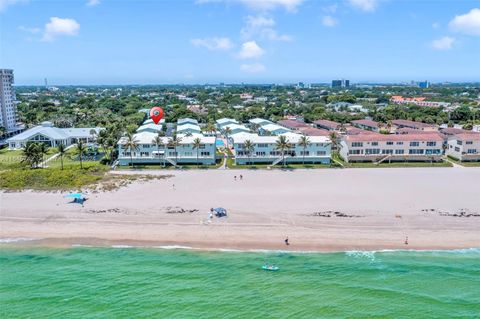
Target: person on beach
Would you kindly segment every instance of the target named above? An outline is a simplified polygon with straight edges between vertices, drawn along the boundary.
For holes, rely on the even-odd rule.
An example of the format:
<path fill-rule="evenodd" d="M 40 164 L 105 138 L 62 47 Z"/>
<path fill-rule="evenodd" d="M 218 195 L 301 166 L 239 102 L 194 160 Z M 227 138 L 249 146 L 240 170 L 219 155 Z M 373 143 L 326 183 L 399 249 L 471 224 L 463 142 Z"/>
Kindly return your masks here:
<path fill-rule="evenodd" d="M 404 243 L 406 244 L 404 245 L 408 245 L 408 237 L 407 235 Z"/>
<path fill-rule="evenodd" d="M 243 181 L 243 176 L 242 175 L 239 176 L 241 181 L 242 179 Z"/>
<path fill-rule="evenodd" d="M 235 182 L 237 180 L 237 176 L 235 174 L 234 178 Z"/>
<path fill-rule="evenodd" d="M 288 235 L 285 240 L 285 243 L 288 247 L 289 243 L 289 240 Z"/>

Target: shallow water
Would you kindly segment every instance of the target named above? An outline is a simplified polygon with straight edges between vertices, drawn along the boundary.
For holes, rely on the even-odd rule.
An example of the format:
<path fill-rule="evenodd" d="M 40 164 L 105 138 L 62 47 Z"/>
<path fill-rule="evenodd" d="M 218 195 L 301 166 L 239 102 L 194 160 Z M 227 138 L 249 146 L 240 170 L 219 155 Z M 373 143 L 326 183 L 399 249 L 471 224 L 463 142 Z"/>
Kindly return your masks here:
<path fill-rule="evenodd" d="M 20 248 L 4 244 L 0 249 L 0 318 L 321 318 L 449 318 L 480 318 L 480 249 L 423 252 L 403 251 L 381 252 L 313 253 L 249 252 L 209 252 L 173 249 L 137 248 L 105 248 L 73 247 L 69 249 L 39 248 Z M 267 262 L 280 266 L 279 272 L 265 272 L 260 267 Z"/>

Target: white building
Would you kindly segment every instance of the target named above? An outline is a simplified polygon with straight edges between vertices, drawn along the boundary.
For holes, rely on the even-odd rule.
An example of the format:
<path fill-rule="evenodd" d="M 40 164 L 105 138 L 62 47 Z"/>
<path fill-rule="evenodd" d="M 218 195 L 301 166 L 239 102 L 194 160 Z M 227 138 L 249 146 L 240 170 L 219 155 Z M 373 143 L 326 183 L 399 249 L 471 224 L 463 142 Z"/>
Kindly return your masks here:
<path fill-rule="evenodd" d="M 348 135 L 343 137 L 340 143 L 340 156 L 347 162 L 376 162 L 384 160 L 389 161 L 440 161 L 443 154 L 443 139 L 440 134 L 432 133 L 414 134 L 416 133 L 406 134 L 391 134 L 387 135 L 374 133 L 368 134 Z"/>
<path fill-rule="evenodd" d="M 450 156 L 456 159 L 463 161 L 480 161 L 480 133 L 461 133 L 449 137 L 447 143 L 446 155 Z"/>
<path fill-rule="evenodd" d="M 194 164 L 213 165 L 216 161 L 216 137 L 207 137 L 200 134 L 196 134 L 191 136 L 183 135 L 177 135 L 180 139 L 179 145 L 176 148 L 169 143 L 170 138 L 166 137 L 161 137 L 162 143 L 158 148 L 153 141 L 157 134 L 149 132 L 142 132 L 133 135 L 134 139 L 138 145 L 138 148 L 133 150 L 125 149 L 124 145 L 126 141 L 125 137 L 121 138 L 118 143 L 119 161 L 119 165 L 129 165 L 132 160 L 134 164 L 164 164 L 168 165 L 183 164 Z M 198 149 L 193 149 L 193 143 L 196 138 L 200 138 L 201 144 Z M 198 154 L 198 162 L 197 159 L 197 152 Z"/>
<path fill-rule="evenodd" d="M 290 132 L 291 132 L 291 130 L 282 126 L 275 124 L 265 124 L 260 127 L 259 130 L 258 129 L 260 135 L 277 135 L 284 134 Z"/>
<path fill-rule="evenodd" d="M 235 119 L 227 118 L 224 118 L 216 120 L 216 124 L 218 129 L 221 130 L 223 130 L 225 126 L 226 126 L 230 124 L 240 124 Z"/>
<path fill-rule="evenodd" d="M 198 121 L 196 119 L 188 118 L 181 118 L 177 120 L 177 125 L 189 124 L 198 125 Z"/>
<path fill-rule="evenodd" d="M 91 142 L 96 138 L 90 132 L 94 130 L 96 136 L 103 128 L 98 127 L 94 128 L 55 128 L 51 122 L 43 122 L 41 125 L 31 128 L 6 140 L 10 149 L 19 149 L 25 146 L 28 141 L 31 141 L 44 143 L 51 147 L 55 147 L 61 144 L 68 146 L 78 141 Z"/>
<path fill-rule="evenodd" d="M 201 133 L 201 129 L 199 125 L 197 124 L 184 123 L 186 124 L 178 125 L 176 130 L 177 134 L 197 134 Z"/>
<path fill-rule="evenodd" d="M 14 79 L 13 70 L 7 69 L 0 69 L 0 126 L 4 127 L 7 132 L 16 131 L 16 123 L 17 119 L 16 114 L 16 99 L 13 87 Z"/>
<path fill-rule="evenodd" d="M 260 118 L 254 118 L 249 120 L 250 125 L 260 126 L 268 124 L 274 124 L 274 123 L 268 120 Z"/>
<path fill-rule="evenodd" d="M 233 136 L 233 144 L 235 152 L 235 163 L 239 165 L 251 163 L 261 163 L 274 165 L 279 164 L 283 161 L 283 157 L 282 152 L 275 147 L 280 136 L 262 136 L 246 133 Z M 294 133 L 283 134 L 286 138 L 291 147 L 285 151 L 285 163 L 308 163 L 329 164 L 331 160 L 331 141 L 328 137 L 320 136 L 312 136 L 308 137 L 310 144 L 305 148 L 299 144 L 302 135 Z M 252 150 L 245 149 L 245 143 L 248 139 L 254 145 Z"/>
<path fill-rule="evenodd" d="M 150 132 L 157 133 L 157 134 L 162 131 L 163 127 L 161 124 L 147 123 L 149 124 L 144 124 L 137 129 L 136 132 L 143 132 L 145 131 Z"/>

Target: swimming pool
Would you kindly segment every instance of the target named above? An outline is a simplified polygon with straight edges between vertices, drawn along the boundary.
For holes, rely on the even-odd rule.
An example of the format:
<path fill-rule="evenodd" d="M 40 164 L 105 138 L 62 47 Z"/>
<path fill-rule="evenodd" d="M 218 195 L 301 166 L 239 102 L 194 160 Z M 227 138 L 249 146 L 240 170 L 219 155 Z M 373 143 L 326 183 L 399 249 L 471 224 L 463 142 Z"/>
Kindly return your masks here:
<path fill-rule="evenodd" d="M 216 141 L 216 146 L 219 147 L 224 147 L 225 145 L 223 141 L 224 140 L 218 139 Z"/>

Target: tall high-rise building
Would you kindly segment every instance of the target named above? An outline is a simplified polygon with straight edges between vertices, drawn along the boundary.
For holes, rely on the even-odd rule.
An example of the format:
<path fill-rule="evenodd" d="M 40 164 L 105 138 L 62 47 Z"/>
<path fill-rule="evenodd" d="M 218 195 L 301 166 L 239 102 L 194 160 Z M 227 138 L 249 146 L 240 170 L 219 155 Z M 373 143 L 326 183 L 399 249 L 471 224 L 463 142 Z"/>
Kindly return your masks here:
<path fill-rule="evenodd" d="M 332 88 L 347 88 L 351 85 L 349 85 L 349 80 L 345 80 L 344 79 L 340 80 L 332 80 Z"/>
<path fill-rule="evenodd" d="M 16 99 L 14 91 L 13 86 L 14 81 L 13 70 L 9 69 L 0 69 L 0 126 L 3 126 L 8 132 L 16 129 L 16 123 L 17 119 L 16 112 Z"/>

